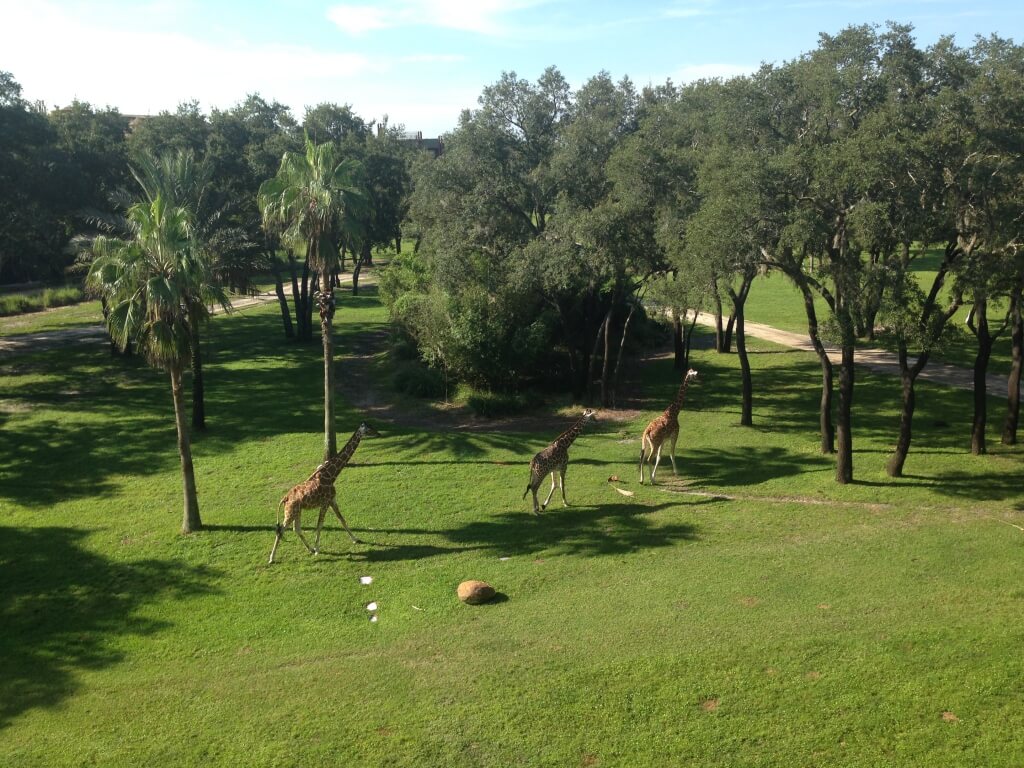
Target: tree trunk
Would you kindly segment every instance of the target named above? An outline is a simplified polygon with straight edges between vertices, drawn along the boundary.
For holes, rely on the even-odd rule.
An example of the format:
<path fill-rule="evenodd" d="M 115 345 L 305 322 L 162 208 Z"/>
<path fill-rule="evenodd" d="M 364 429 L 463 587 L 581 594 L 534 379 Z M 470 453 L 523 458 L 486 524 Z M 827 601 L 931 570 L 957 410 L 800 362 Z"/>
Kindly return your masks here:
<path fill-rule="evenodd" d="M 601 340 L 607 326 L 607 322 L 610 317 L 612 310 L 609 308 L 596 333 L 593 346 L 587 368 L 587 384 L 588 402 L 593 402 L 594 394 L 595 369 Z"/>
<path fill-rule="evenodd" d="M 275 280 L 275 291 L 279 302 L 286 339 L 290 339 L 294 338 L 294 331 L 289 308 L 281 276 L 280 264 L 275 260 L 272 267 Z"/>
<path fill-rule="evenodd" d="M 1010 308 L 1012 361 L 1008 382 L 1008 407 L 1002 435 L 1002 443 L 1008 445 L 1015 445 L 1017 441 L 1017 434 L 1020 406 L 1020 386 L 1022 367 L 1022 359 L 1024 359 L 1024 323 L 1022 323 L 1022 285 L 1018 283 L 1011 297 L 1011 304 Z"/>
<path fill-rule="evenodd" d="M 324 451 L 324 461 L 329 460 L 337 454 L 337 446 L 334 413 L 334 378 L 333 319 L 335 311 L 335 303 L 333 290 L 320 291 L 319 298 L 319 312 L 321 320 L 321 326 L 324 362 L 324 432 L 325 436 Z"/>
<path fill-rule="evenodd" d="M 610 405 L 609 369 L 610 353 L 610 324 L 612 320 L 615 303 L 617 296 L 617 291 L 613 291 L 612 300 L 612 304 L 605 319 L 605 327 L 603 333 L 603 349 L 601 379 L 600 384 L 601 404 L 604 408 Z"/>
<path fill-rule="evenodd" d="M 911 445 L 912 435 L 912 423 L 916 402 L 915 386 L 916 378 L 927 362 L 928 352 L 924 351 L 912 369 L 908 364 L 906 341 L 900 340 L 898 344 L 898 351 L 902 392 L 901 412 L 900 417 L 898 438 L 895 451 L 887 463 L 886 468 L 887 474 L 891 477 L 902 477 L 904 465 Z"/>
<path fill-rule="evenodd" d="M 745 345 L 744 318 L 744 305 L 754 278 L 754 273 L 744 274 L 744 280 L 738 293 L 729 288 L 729 292 L 733 305 L 733 312 L 731 321 L 735 318 L 736 342 L 741 367 L 742 381 L 742 391 L 741 426 L 752 426 L 752 385 L 750 364 Z"/>
<path fill-rule="evenodd" d="M 839 377 L 839 402 L 837 424 L 837 435 L 838 451 L 836 469 L 836 481 L 844 485 L 853 481 L 852 439 L 851 412 L 854 386 L 854 345 L 851 341 L 844 338 L 842 349 L 842 361 Z"/>
<path fill-rule="evenodd" d="M 401 254 L 402 237 L 400 232 L 395 234 L 394 240 L 395 242 L 396 256 Z"/>
<path fill-rule="evenodd" d="M 186 421 L 184 401 L 182 389 L 182 372 L 180 366 L 171 366 L 170 374 L 177 432 L 178 447 L 182 470 L 184 505 L 181 532 L 187 535 L 202 528 L 202 522 L 200 516 L 188 428 Z"/>
<path fill-rule="evenodd" d="M 821 450 L 822 454 L 831 454 L 835 452 L 835 433 L 832 420 L 833 370 L 831 361 L 820 339 L 813 296 L 808 285 L 802 280 L 796 280 L 798 286 L 801 290 L 804 301 L 805 313 L 807 317 L 809 337 L 818 357 L 822 372 L 822 388 L 819 411 Z"/>
<path fill-rule="evenodd" d="M 370 264 L 369 258 L 370 258 L 372 251 L 368 242 L 361 247 L 359 258 L 355 261 L 352 274 L 353 296 L 358 296 L 358 283 L 362 267 L 366 264 Z"/>
<path fill-rule="evenodd" d="M 303 309 L 297 269 L 297 263 L 295 258 L 293 252 L 289 249 L 288 256 L 292 287 L 292 296 L 295 315 L 296 332 L 298 340 L 303 340 Z"/>
<path fill-rule="evenodd" d="M 624 348 L 630 324 L 635 311 L 636 305 L 640 302 L 638 297 L 636 301 L 632 302 L 623 327 L 613 377 L 611 395 L 611 404 L 613 408 L 617 406 L 617 395 L 620 378 L 620 373 L 622 361 L 624 353 Z"/>
<path fill-rule="evenodd" d="M 978 344 L 978 350 L 974 365 L 973 375 L 974 407 L 971 436 L 971 454 L 980 455 L 987 453 L 986 439 L 987 405 L 986 375 L 994 339 L 990 333 L 987 315 L 987 298 L 980 298 L 975 301 L 973 310 L 975 327 L 974 328 Z"/>
<path fill-rule="evenodd" d="M 299 321 L 300 339 L 307 341 L 311 339 L 311 317 L 310 270 L 308 256 L 303 266 L 300 291 L 300 317 Z"/>
<path fill-rule="evenodd" d="M 686 370 L 686 357 L 683 339 L 683 322 L 677 310 L 673 309 L 673 337 L 674 359 L 674 370 L 678 371 L 682 371 Z"/>
<path fill-rule="evenodd" d="M 730 315 L 727 321 L 726 326 L 724 331 L 722 348 L 720 351 L 724 353 L 730 353 L 732 344 L 735 320 L 735 315 Z"/>
<path fill-rule="evenodd" d="M 719 294 L 718 287 L 717 278 L 712 280 L 712 292 L 714 304 L 715 332 L 715 352 L 722 353 L 726 351 L 721 298 Z"/>
<path fill-rule="evenodd" d="M 190 351 L 192 374 L 192 418 L 191 423 L 194 430 L 201 431 L 206 429 L 205 415 L 204 384 L 199 327 L 196 318 L 189 318 L 190 334 Z"/>
<path fill-rule="evenodd" d="M 890 477 L 901 477 L 912 439 L 912 423 L 916 402 L 915 386 L 917 377 L 926 366 L 933 346 L 940 337 L 944 326 L 960 306 L 960 295 L 956 292 L 950 305 L 944 310 L 940 310 L 938 302 L 946 276 L 958 253 L 955 240 L 947 243 L 944 260 L 936 274 L 917 323 L 922 350 L 912 367 L 908 362 L 907 338 L 897 335 L 898 356 L 902 389 L 902 402 L 898 438 L 894 454 L 887 463 L 886 470 Z M 910 264 L 910 243 L 903 243 L 898 267 L 905 274 Z"/>
<path fill-rule="evenodd" d="M 313 313 L 315 304 L 314 298 L 317 292 L 320 278 L 319 274 L 314 271 L 310 271 L 308 278 L 308 289 L 304 304 L 304 320 L 306 329 L 305 334 L 305 340 L 310 341 L 313 339 L 312 324 Z"/>
<path fill-rule="evenodd" d="M 692 338 L 700 311 L 695 309 L 693 318 L 690 320 L 688 325 L 684 325 L 683 334 L 683 370 L 689 370 L 689 357 L 692 350 Z"/>

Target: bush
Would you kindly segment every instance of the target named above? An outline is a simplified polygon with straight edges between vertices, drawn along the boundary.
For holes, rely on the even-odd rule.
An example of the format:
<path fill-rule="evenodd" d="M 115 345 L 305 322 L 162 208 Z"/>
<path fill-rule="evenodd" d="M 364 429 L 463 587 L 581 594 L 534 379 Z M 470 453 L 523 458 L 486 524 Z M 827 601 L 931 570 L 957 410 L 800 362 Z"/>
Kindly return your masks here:
<path fill-rule="evenodd" d="M 439 371 L 413 362 L 399 365 L 392 377 L 392 389 L 415 397 L 435 399 L 445 396 L 445 385 L 443 377 Z"/>
<path fill-rule="evenodd" d="M 543 404 L 541 398 L 532 393 L 508 394 L 477 390 L 472 390 L 465 399 L 466 405 L 475 415 L 485 418 L 498 418 L 515 415 Z"/>
<path fill-rule="evenodd" d="M 19 293 L 0 296 L 0 316 L 7 316 L 40 311 L 44 309 L 79 303 L 85 299 L 82 289 L 75 287 L 62 287 L 60 288 L 50 288 L 30 293 Z"/>

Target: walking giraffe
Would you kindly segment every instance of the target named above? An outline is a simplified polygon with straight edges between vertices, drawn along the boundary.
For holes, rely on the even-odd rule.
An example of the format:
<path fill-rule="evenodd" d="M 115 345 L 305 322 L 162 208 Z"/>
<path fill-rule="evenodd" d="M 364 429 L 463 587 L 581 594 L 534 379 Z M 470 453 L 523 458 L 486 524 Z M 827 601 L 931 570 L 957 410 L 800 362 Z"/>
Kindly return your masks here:
<path fill-rule="evenodd" d="M 642 436 L 639 468 L 640 474 L 640 485 L 644 483 L 643 464 L 647 461 L 654 459 L 654 465 L 650 475 L 650 483 L 654 486 L 654 479 L 660 460 L 662 448 L 666 438 L 669 442 L 670 456 L 673 468 L 673 475 L 677 474 L 675 458 L 675 447 L 679 432 L 678 416 L 688 386 L 698 375 L 696 370 L 690 368 L 685 375 L 675 398 L 662 415 L 651 421 L 644 431 Z"/>
<path fill-rule="evenodd" d="M 270 554 L 269 563 L 273 563 L 277 547 L 282 538 L 284 529 L 291 525 L 302 542 L 313 555 L 318 554 L 321 531 L 328 506 L 332 509 L 349 535 L 355 543 L 361 543 L 350 530 L 336 503 L 335 481 L 341 470 L 346 466 L 364 436 L 377 437 L 379 433 L 363 421 L 348 442 L 337 455 L 320 465 L 307 480 L 293 487 L 279 502 L 278 513 L 283 504 L 285 512 L 283 523 L 279 520 L 276 527 L 276 537 Z M 301 510 L 314 507 L 320 508 L 314 544 L 312 548 L 301 531 Z"/>
<path fill-rule="evenodd" d="M 532 490 L 533 498 L 533 514 L 537 515 L 546 508 L 554 492 L 556 483 L 556 473 L 564 506 L 569 506 L 565 496 L 564 482 L 568 459 L 568 448 L 578 436 L 589 421 L 596 421 L 594 410 L 586 409 L 580 419 L 547 447 L 535 455 L 530 464 L 530 479 L 523 497 Z M 537 491 L 544 477 L 551 474 L 551 488 L 547 498 L 543 504 L 538 506 Z"/>

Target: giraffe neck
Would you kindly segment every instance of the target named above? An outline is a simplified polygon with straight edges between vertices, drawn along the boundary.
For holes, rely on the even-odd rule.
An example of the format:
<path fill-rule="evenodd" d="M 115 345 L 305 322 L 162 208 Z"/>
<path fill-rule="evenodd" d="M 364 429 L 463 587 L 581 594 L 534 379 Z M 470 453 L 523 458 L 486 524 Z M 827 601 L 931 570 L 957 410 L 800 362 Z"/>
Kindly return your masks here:
<path fill-rule="evenodd" d="M 669 406 L 668 411 L 674 416 L 678 415 L 684 400 L 686 391 L 692 379 L 686 378 L 682 383 L 675 398 Z"/>
<path fill-rule="evenodd" d="M 563 433 L 556 439 L 555 444 L 562 448 L 568 448 L 582 431 L 585 423 L 585 418 L 580 418 L 575 424 Z"/>
<path fill-rule="evenodd" d="M 342 469 L 348 462 L 356 450 L 362 438 L 361 432 L 357 430 L 338 454 L 327 462 L 325 462 L 319 474 L 322 481 L 332 484 Z"/>

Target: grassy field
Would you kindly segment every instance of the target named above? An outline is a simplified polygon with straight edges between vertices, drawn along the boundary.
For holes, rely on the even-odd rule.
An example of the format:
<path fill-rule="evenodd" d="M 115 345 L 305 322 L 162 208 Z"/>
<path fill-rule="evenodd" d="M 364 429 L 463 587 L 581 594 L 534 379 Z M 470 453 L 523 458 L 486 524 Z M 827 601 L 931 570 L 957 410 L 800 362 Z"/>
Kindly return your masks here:
<path fill-rule="evenodd" d="M 318 345 L 287 344 L 273 303 L 213 321 L 206 373 L 210 430 L 195 440 L 195 460 L 205 532 L 180 537 L 181 488 L 168 381 L 135 361 L 113 360 L 97 345 L 5 359 L 0 380 L 0 765 L 353 766 L 788 766 L 1023 765 L 1024 593 L 1024 452 L 995 445 L 985 458 L 967 454 L 970 393 L 920 384 L 917 429 L 905 479 L 889 480 L 883 466 L 894 438 L 899 390 L 890 378 L 860 376 L 855 407 L 855 484 L 836 486 L 830 459 L 816 453 L 817 364 L 814 357 L 754 341 L 755 428 L 739 428 L 736 357 L 695 352 L 702 379 L 691 391 L 682 420 L 680 478 L 662 464 L 663 486 L 639 487 L 635 474 L 639 431 L 671 396 L 679 380 L 665 357 L 638 364 L 633 410 L 609 415 L 574 444 L 566 484 L 571 505 L 533 519 L 522 499 L 529 458 L 569 423 L 574 408 L 495 426 L 473 421 L 453 429 L 429 408 L 394 409 L 385 390 L 348 387 L 352 399 L 375 404 L 366 414 L 342 402 L 337 419 L 342 439 L 366 415 L 384 435 L 365 442 L 339 480 L 339 505 L 364 545 L 352 545 L 336 521 L 324 532 L 324 552 L 314 559 L 288 534 L 273 566 L 267 566 L 277 500 L 320 461 L 322 370 Z M 384 330 L 384 313 L 370 291 L 340 301 L 338 354 L 361 349 Z M 453 591 L 467 577 L 490 580 L 503 597 L 486 607 L 462 606 Z M 607 481 L 615 473 L 636 496 L 620 496 Z M 378 602 L 379 622 L 368 621 L 370 601 Z M 342 357 L 340 379 L 357 364 Z"/>
<path fill-rule="evenodd" d="M 99 324 L 103 322 L 100 301 L 86 301 L 77 304 L 4 317 L 0 317 L 0 337 L 65 329 Z"/>

